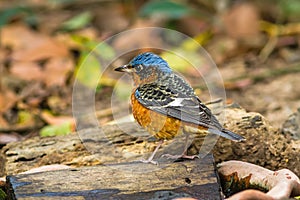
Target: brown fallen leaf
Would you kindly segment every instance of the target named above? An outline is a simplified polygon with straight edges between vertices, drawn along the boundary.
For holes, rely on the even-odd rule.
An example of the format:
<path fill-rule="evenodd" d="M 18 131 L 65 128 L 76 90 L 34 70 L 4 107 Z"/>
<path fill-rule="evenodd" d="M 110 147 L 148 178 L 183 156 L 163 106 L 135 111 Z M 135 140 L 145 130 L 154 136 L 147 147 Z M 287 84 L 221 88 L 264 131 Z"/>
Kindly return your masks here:
<path fill-rule="evenodd" d="M 259 22 L 260 16 L 258 10 L 255 5 L 249 2 L 241 2 L 243 3 L 238 3 L 236 4 L 224 14 L 223 19 L 225 25 L 225 29 L 226 31 L 230 36 L 238 39 L 249 38 L 249 36 L 256 36 L 259 32 Z"/>
<path fill-rule="evenodd" d="M 56 85 L 61 86 L 65 85 L 67 77 L 72 70 L 73 70 L 75 65 L 72 59 L 68 57 L 56 57 L 52 58 L 47 62 L 45 66 L 44 77 L 44 81 L 47 86 Z"/>
<path fill-rule="evenodd" d="M 13 60 L 26 61 L 36 61 L 59 56 L 63 56 L 67 57 L 68 55 L 68 51 L 66 47 L 62 44 L 52 39 L 45 37 L 47 38 L 41 38 L 36 40 L 41 40 L 39 41 L 34 43 L 28 42 L 28 46 L 25 47 L 21 49 L 16 49 L 12 54 L 12 58 Z"/>
<path fill-rule="evenodd" d="M 41 33 L 36 32 L 32 30 L 23 24 L 12 24 L 3 27 L 2 32 L 1 39 L 2 45 L 11 47 L 13 50 L 11 55 L 13 60 L 24 61 L 28 62 L 32 61 L 36 61 L 46 59 L 52 57 L 66 57 L 69 55 L 68 48 L 62 43 L 48 36 Z"/>
<path fill-rule="evenodd" d="M 75 121 L 73 117 L 69 116 L 54 116 L 50 113 L 47 111 L 43 111 L 41 114 L 42 119 L 48 123 L 48 124 L 53 125 L 59 125 L 66 122 L 71 122 L 71 124 L 75 126 Z"/>
<path fill-rule="evenodd" d="M 8 123 L 0 114 L 0 128 L 8 127 Z"/>
<path fill-rule="evenodd" d="M 0 93 L 0 113 L 2 113 L 6 111 L 12 107 L 15 103 L 17 99 L 16 95 L 11 91 L 4 88 L 3 88 Z"/>
<path fill-rule="evenodd" d="M 23 80 L 31 81 L 32 80 L 43 81 L 44 79 L 44 73 L 41 68 L 37 63 L 31 62 L 19 61 L 16 61 L 12 62 L 10 70 L 11 74 Z"/>
<path fill-rule="evenodd" d="M 25 48 L 23 47 L 27 45 L 28 41 L 30 41 L 34 39 L 34 38 L 31 33 L 28 29 L 24 24 L 10 24 L 12 25 L 7 25 L 1 28 L 1 42 L 3 46 L 8 46 L 12 48 L 12 49 Z M 19 36 L 22 35 L 22 37 Z"/>
<path fill-rule="evenodd" d="M 124 50 L 132 48 L 150 46 L 148 47 L 154 46 L 158 46 L 162 43 L 157 36 L 157 35 L 152 29 L 152 31 L 140 29 L 137 31 L 131 31 L 127 32 L 121 37 L 116 38 L 112 45 L 115 48 L 121 51 Z M 135 23 L 131 28 L 139 28 L 150 27 L 154 26 L 153 22 L 139 19 Z"/>
<path fill-rule="evenodd" d="M 65 57 L 53 57 L 46 62 L 44 67 L 39 66 L 38 63 L 34 62 L 22 61 L 13 61 L 11 65 L 12 65 L 10 70 L 11 74 L 20 78 L 20 79 L 30 81 L 35 80 L 40 82 L 45 83 L 46 86 L 50 86 L 54 85 L 61 86 L 65 84 L 67 77 L 72 70 L 74 69 L 74 65 L 75 65 L 71 58 Z"/>

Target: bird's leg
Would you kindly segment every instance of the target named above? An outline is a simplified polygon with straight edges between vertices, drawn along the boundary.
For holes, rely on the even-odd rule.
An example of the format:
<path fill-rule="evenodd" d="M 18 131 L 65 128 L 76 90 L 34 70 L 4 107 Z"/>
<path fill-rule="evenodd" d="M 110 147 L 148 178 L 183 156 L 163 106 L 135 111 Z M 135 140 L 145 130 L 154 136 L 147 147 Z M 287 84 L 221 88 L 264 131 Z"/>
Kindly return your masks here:
<path fill-rule="evenodd" d="M 154 161 L 153 159 L 158 150 L 161 146 L 163 144 L 164 140 L 160 140 L 157 146 L 151 155 L 147 160 L 143 159 L 140 160 L 141 162 L 146 163 L 150 163 L 158 165 L 157 161 Z"/>
<path fill-rule="evenodd" d="M 191 156 L 187 155 L 187 150 L 190 144 L 189 143 L 189 134 L 185 132 L 185 139 L 184 152 L 183 150 L 182 154 L 178 155 L 165 154 L 161 156 L 164 157 L 165 157 L 169 159 L 181 159 L 179 158 L 187 159 L 191 159 L 200 158 L 198 157 L 200 156 L 196 155 Z"/>
<path fill-rule="evenodd" d="M 185 138 L 185 143 L 184 150 L 182 154 L 181 158 L 191 159 L 195 159 L 196 157 L 199 158 L 198 155 L 194 155 L 190 156 L 187 155 L 187 150 L 189 147 L 190 146 L 189 141 L 189 134 L 187 133 L 185 133 L 186 137 Z"/>

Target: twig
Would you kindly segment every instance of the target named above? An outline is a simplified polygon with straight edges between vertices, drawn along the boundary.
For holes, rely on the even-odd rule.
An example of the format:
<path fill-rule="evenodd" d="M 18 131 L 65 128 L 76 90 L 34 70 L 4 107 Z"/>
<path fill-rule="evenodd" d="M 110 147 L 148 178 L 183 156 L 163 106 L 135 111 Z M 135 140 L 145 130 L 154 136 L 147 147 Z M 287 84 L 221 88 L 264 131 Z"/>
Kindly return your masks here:
<path fill-rule="evenodd" d="M 263 62 L 265 62 L 271 53 L 272 53 L 276 46 L 278 39 L 278 37 L 277 36 L 274 36 L 270 37 L 267 43 L 260 52 L 259 55 L 260 60 Z"/>
<path fill-rule="evenodd" d="M 234 82 L 239 80 L 246 79 L 246 78 L 250 79 L 255 83 L 263 81 L 268 78 L 272 78 L 287 74 L 300 72 L 300 63 L 298 63 L 285 67 L 274 69 L 267 70 L 258 74 L 244 74 L 244 75 L 227 80 L 226 82 Z"/>
<path fill-rule="evenodd" d="M 275 49 L 278 39 L 278 37 L 286 35 L 292 35 L 299 34 L 300 32 L 300 23 L 291 23 L 284 25 L 279 25 L 264 21 L 260 21 L 260 28 L 261 30 L 266 32 L 269 36 L 269 39 L 267 43 L 261 51 L 259 55 L 259 58 L 263 61 L 261 62 L 265 62 L 266 60 L 273 51 Z"/>

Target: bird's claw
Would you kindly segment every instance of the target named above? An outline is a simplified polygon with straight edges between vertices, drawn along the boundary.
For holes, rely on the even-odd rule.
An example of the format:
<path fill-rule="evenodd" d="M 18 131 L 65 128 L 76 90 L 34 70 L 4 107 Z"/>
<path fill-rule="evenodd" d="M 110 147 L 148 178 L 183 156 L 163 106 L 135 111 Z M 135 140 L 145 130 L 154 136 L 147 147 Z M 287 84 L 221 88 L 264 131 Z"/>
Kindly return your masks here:
<path fill-rule="evenodd" d="M 168 159 L 175 159 L 175 160 L 183 158 L 181 159 L 190 159 L 192 160 L 196 158 L 201 158 L 197 155 L 189 156 L 184 154 L 178 155 L 164 154 L 161 156 L 164 157 Z"/>
<path fill-rule="evenodd" d="M 139 159 L 140 162 L 145 163 L 150 163 L 156 165 L 158 165 L 158 162 L 153 160 L 147 159 L 146 161 L 143 157 L 140 161 Z"/>

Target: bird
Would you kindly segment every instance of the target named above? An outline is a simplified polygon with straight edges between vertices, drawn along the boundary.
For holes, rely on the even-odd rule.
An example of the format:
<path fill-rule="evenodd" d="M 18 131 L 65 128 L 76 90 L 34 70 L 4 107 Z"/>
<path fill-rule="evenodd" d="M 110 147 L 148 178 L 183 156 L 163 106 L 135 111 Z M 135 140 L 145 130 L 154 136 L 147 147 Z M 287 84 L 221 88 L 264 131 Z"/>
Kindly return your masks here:
<path fill-rule="evenodd" d="M 157 164 L 157 162 L 153 160 L 156 153 L 165 140 L 170 140 L 180 133 L 186 134 L 186 142 L 183 153 L 179 155 L 166 155 L 170 158 L 179 159 L 195 159 L 197 155 L 191 156 L 187 155 L 188 142 L 188 135 L 192 132 L 200 132 L 206 131 L 223 137 L 233 141 L 239 142 L 245 140 L 245 138 L 223 127 L 211 111 L 198 97 L 189 83 L 182 77 L 172 70 L 168 63 L 158 55 L 151 52 L 144 52 L 134 57 L 128 64 L 115 68 L 115 71 L 128 73 L 132 77 L 134 84 L 131 96 L 132 113 L 138 124 L 159 140 L 159 143 L 151 155 L 147 160 L 142 160 L 143 162 Z"/>

